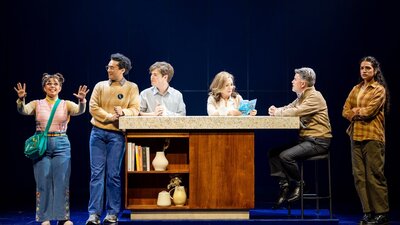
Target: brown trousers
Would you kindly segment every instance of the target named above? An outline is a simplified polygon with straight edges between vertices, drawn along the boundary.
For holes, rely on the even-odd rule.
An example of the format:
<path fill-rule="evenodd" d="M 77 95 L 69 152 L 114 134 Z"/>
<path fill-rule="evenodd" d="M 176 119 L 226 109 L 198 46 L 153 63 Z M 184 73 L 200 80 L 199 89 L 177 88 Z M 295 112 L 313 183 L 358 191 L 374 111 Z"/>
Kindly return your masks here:
<path fill-rule="evenodd" d="M 385 144 L 379 141 L 355 141 L 351 140 L 352 156 L 352 167 L 355 185 L 357 191 L 363 208 L 363 212 L 367 213 L 371 212 L 376 213 L 385 213 L 389 211 L 388 194 L 387 182 L 384 174 L 385 152 Z"/>

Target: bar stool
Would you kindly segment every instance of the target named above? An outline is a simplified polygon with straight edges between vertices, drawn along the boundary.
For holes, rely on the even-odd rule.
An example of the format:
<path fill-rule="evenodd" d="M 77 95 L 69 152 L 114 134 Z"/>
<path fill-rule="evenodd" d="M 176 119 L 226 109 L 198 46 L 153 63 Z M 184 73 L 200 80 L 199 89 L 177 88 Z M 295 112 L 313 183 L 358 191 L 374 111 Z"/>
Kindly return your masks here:
<path fill-rule="evenodd" d="M 315 200 L 316 202 L 316 209 L 318 214 L 319 214 L 320 206 L 320 200 L 323 199 L 328 199 L 329 201 L 329 212 L 331 220 L 332 218 L 332 203 L 331 180 L 331 173 L 330 152 L 326 153 L 328 154 L 314 156 L 299 162 L 300 166 L 301 178 L 300 199 L 301 203 L 301 217 L 303 220 L 304 216 L 304 200 Z M 314 164 L 314 178 L 315 192 L 313 193 L 304 193 L 304 163 L 308 161 L 312 161 Z M 318 172 L 318 162 L 322 160 L 326 160 L 327 161 L 328 181 L 328 194 L 326 195 L 322 195 L 319 191 L 319 184 L 318 179 L 319 181 Z"/>

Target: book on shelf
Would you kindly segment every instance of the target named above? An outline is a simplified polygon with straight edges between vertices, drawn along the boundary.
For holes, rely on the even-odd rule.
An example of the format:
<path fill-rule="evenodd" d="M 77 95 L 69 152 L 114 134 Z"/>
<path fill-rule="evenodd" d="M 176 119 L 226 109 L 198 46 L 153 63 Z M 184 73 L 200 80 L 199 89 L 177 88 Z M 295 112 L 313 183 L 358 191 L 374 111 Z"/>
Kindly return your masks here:
<path fill-rule="evenodd" d="M 131 150 L 132 144 L 133 143 L 129 142 L 127 144 L 127 168 L 128 171 L 132 171 L 131 154 Z"/>
<path fill-rule="evenodd" d="M 136 171 L 143 171 L 142 160 L 142 147 L 140 145 L 136 145 L 135 148 L 136 165 Z"/>
<path fill-rule="evenodd" d="M 147 170 L 145 171 L 149 171 L 151 170 L 150 163 L 150 147 L 146 147 L 146 166 Z"/>
<path fill-rule="evenodd" d="M 137 146 L 135 143 L 133 146 L 132 144 L 131 151 L 131 161 L 132 167 L 131 165 L 132 171 L 137 171 L 137 163 L 136 150 Z"/>
<path fill-rule="evenodd" d="M 142 159 L 141 157 L 142 161 L 142 171 L 147 171 L 147 167 L 146 158 L 147 157 L 146 150 L 147 147 L 143 146 L 141 147 L 142 153 Z"/>
<path fill-rule="evenodd" d="M 138 145 L 134 144 L 136 143 L 128 142 L 127 145 L 127 171 L 149 171 L 151 170 L 150 153 L 150 147 Z"/>
<path fill-rule="evenodd" d="M 141 170 L 139 171 L 149 171 L 151 170 L 150 163 L 150 147 L 146 146 L 140 146 L 141 157 Z M 140 156 L 140 153 L 139 154 Z"/>
<path fill-rule="evenodd" d="M 127 144 L 127 157 L 128 171 L 134 171 L 135 169 L 135 143 L 129 142 Z"/>

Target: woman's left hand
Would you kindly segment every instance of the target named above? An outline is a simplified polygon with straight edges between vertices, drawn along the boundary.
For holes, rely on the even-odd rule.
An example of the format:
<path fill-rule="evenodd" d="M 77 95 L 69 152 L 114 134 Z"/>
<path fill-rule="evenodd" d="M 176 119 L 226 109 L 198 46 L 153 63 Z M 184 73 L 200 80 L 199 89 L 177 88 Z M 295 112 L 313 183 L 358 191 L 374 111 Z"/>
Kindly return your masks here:
<path fill-rule="evenodd" d="M 250 116 L 255 116 L 257 114 L 257 110 L 253 109 L 255 110 L 250 111 Z"/>
<path fill-rule="evenodd" d="M 80 85 L 78 91 L 77 95 L 76 93 L 72 94 L 77 97 L 80 101 L 83 101 L 85 99 L 86 95 L 89 91 L 89 90 L 86 85 Z"/>

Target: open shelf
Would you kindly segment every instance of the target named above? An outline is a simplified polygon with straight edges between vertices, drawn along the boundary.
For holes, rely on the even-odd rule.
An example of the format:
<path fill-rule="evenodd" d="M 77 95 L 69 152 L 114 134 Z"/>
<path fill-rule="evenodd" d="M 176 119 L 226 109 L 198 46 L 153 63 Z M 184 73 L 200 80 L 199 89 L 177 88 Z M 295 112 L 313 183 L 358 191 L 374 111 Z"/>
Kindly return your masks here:
<path fill-rule="evenodd" d="M 189 133 L 160 133 L 156 132 L 132 133 L 128 132 L 126 136 L 126 143 L 131 142 L 137 145 L 150 147 L 150 163 L 154 159 L 156 152 L 162 150 L 166 137 L 170 140 L 169 146 L 164 152 L 169 163 L 165 171 L 155 171 L 152 165 L 150 165 L 150 171 L 129 171 L 125 168 L 125 175 L 126 179 L 125 186 L 125 208 L 135 210 L 157 210 L 161 209 L 176 210 L 188 209 L 189 200 L 187 200 L 185 206 L 176 206 L 172 205 L 168 207 L 161 207 L 157 206 L 158 193 L 162 191 L 167 190 L 167 186 L 173 176 L 177 176 L 181 177 L 183 182 L 180 186 L 184 186 L 189 199 L 189 182 L 190 178 L 189 155 Z M 126 153 L 126 158 L 129 156 Z"/>

